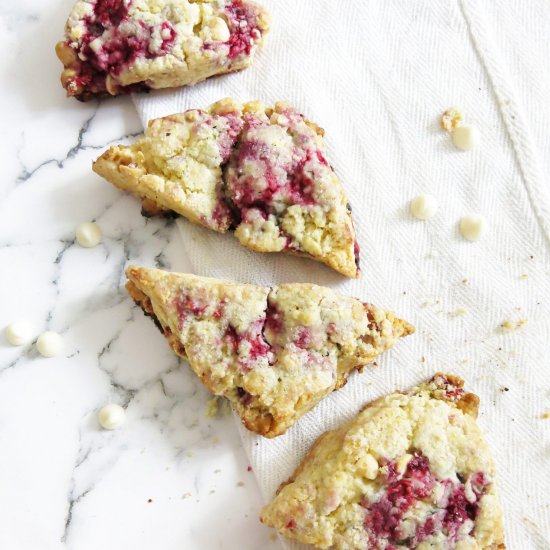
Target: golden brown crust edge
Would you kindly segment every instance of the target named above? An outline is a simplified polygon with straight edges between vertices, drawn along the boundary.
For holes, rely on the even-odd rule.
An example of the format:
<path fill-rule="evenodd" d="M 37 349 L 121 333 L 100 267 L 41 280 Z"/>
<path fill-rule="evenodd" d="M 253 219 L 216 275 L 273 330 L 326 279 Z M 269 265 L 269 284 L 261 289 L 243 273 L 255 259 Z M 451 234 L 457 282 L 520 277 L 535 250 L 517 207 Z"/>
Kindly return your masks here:
<path fill-rule="evenodd" d="M 295 416 L 284 416 L 274 417 L 271 410 L 264 407 L 246 407 L 237 402 L 231 404 L 241 418 L 242 422 L 247 429 L 267 438 L 273 438 L 281 435 L 296 422 Z M 147 286 L 148 282 L 141 277 L 141 269 L 132 266 L 127 269 L 126 273 L 129 280 L 126 284 L 127 292 L 137 305 L 141 307 L 145 315 L 151 318 L 166 339 L 171 349 L 181 358 L 187 360 L 184 346 L 174 333 L 166 331 L 155 314 L 150 298 L 137 285 Z M 393 318 L 392 322 L 395 340 L 401 337 L 406 336 L 414 332 L 414 327 L 404 320 Z M 365 364 L 355 366 L 350 372 L 339 372 L 336 384 L 332 391 L 336 391 L 346 384 L 350 373 L 354 370 L 361 372 Z M 214 395 L 216 391 L 207 376 L 200 376 L 202 382 Z M 364 304 L 364 308 L 372 307 L 368 304 Z M 322 398 L 310 407 L 310 409 L 314 407 Z"/>
<path fill-rule="evenodd" d="M 312 446 L 302 461 L 290 477 L 285 481 L 281 483 L 276 492 L 277 495 L 287 485 L 293 482 L 302 471 L 306 468 L 309 463 L 313 461 L 318 447 L 321 445 L 325 437 L 335 432 L 328 431 L 319 436 Z M 475 418 L 477 417 L 479 401 L 479 397 L 472 393 L 466 393 L 453 405 L 465 413 Z M 432 378 L 443 377 L 453 384 L 456 388 L 462 389 L 464 382 L 460 377 L 454 375 L 438 372 Z M 383 396 L 364 405 L 357 414 L 359 414 L 367 409 L 376 405 L 380 402 L 384 400 L 386 396 Z M 336 431 L 345 434 L 348 428 L 348 423 L 346 423 Z M 406 322 L 398 319 L 403 325 L 414 332 L 414 328 Z M 405 335 L 411 332 L 407 332 Z"/>

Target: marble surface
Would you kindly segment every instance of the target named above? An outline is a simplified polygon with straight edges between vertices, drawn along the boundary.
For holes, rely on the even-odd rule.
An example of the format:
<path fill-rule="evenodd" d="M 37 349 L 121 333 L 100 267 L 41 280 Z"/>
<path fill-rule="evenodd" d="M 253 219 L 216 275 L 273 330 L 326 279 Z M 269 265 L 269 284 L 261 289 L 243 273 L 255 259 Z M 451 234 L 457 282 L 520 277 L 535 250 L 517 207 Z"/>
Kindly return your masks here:
<path fill-rule="evenodd" d="M 257 521 L 261 498 L 243 451 L 232 415 L 206 417 L 209 395 L 188 368 L 171 353 L 155 327 L 128 298 L 124 290 L 123 268 L 130 262 L 186 270 L 175 223 L 141 218 L 139 202 L 116 191 L 91 172 L 91 162 L 108 144 L 129 139 L 142 128 L 128 97 L 83 104 L 65 97 L 58 80 L 61 68 L 53 50 L 73 0 L 27 0 L 0 7 L 0 44 L 6 55 L 1 57 L 2 103 L 0 210 L 0 329 L 17 318 L 32 321 L 37 336 L 46 329 L 62 333 L 66 347 L 59 358 L 42 359 L 33 345 L 13 348 L 0 335 L 0 518 L 0 548 L 10 550 L 105 549 L 265 549 L 278 547 L 272 532 Z M 122 429 L 111 432 L 99 428 L 96 411 L 110 401 L 127 407 L 127 422 Z M 86 250 L 75 243 L 74 229 L 80 222 L 94 220 L 101 226 L 104 235 L 102 245 Z"/>

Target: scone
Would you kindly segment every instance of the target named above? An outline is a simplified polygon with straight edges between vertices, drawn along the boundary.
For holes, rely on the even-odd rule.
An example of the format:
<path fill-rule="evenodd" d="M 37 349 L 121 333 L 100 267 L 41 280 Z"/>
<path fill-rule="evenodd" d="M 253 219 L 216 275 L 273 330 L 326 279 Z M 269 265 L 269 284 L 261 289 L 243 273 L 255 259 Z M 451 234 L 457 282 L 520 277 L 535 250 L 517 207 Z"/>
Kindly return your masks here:
<path fill-rule="evenodd" d="M 242 105 L 231 99 L 224 99 L 205 109 L 196 109 L 151 121 L 142 138 L 130 146 L 113 146 L 94 162 L 94 170 L 117 187 L 128 191 L 142 199 L 145 214 L 170 213 L 183 216 L 194 222 L 220 232 L 234 229 L 236 236 L 244 246 L 259 252 L 286 252 L 305 256 L 322 262 L 346 276 L 355 278 L 359 276 L 359 247 L 357 243 L 349 205 L 342 185 L 326 158 L 322 130 L 286 103 L 279 102 L 271 109 L 258 102 L 250 102 Z"/>
<path fill-rule="evenodd" d="M 193 370 L 212 393 L 228 398 L 248 429 L 267 437 L 274 437 L 283 433 L 328 394 L 344 385 L 350 372 L 371 363 L 400 337 L 412 333 L 413 327 L 393 314 L 350 297 L 342 296 L 327 288 L 309 284 L 288 284 L 270 288 L 138 267 L 129 267 L 126 273 L 129 280 L 126 287 L 131 297 L 155 322 L 176 354 L 187 360 Z"/>
<path fill-rule="evenodd" d="M 321 436 L 290 479 L 280 487 L 274 500 L 263 509 L 260 520 L 288 537 L 318 548 L 344 550 L 387 549 L 458 550 L 505 549 L 501 510 L 495 487 L 495 466 L 489 449 L 475 421 L 479 401 L 477 396 L 464 392 L 462 379 L 438 372 L 431 380 L 407 392 L 396 392 L 368 404 L 355 419 L 336 430 Z"/>
<path fill-rule="evenodd" d="M 131 146 L 116 145 L 110 148 L 93 163 L 93 170 L 120 189 L 127 191 L 142 199 L 142 213 L 147 216 L 160 214 L 184 216 L 191 221 L 221 232 L 227 231 L 234 223 L 234 215 L 226 198 L 222 175 L 222 169 L 229 159 L 243 125 L 242 106 L 231 100 L 222 100 L 205 109 L 196 109 L 150 121 L 143 137 Z"/>
<path fill-rule="evenodd" d="M 264 8 L 251 0 L 77 0 L 65 25 L 65 39 L 56 45 L 56 52 L 64 67 L 60 80 L 69 95 L 86 101 L 97 95 L 125 93 L 194 84 L 214 75 L 240 70 L 249 66 L 269 27 L 269 18 Z"/>

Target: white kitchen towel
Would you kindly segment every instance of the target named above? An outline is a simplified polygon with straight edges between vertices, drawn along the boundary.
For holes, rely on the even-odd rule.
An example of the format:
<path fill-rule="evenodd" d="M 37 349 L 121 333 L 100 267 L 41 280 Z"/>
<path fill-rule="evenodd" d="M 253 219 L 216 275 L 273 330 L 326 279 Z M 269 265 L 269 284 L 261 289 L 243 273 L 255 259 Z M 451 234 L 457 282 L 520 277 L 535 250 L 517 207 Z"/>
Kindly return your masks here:
<path fill-rule="evenodd" d="M 144 123 L 151 118 L 205 105 L 226 96 L 270 102 L 286 98 L 325 130 L 329 160 L 343 181 L 351 203 L 361 249 L 362 278 L 352 282 L 311 261 L 282 255 L 262 255 L 243 249 L 231 235 L 219 235 L 184 221 L 179 222 L 184 250 L 198 274 L 261 284 L 300 280 L 323 284 L 393 310 L 417 326 L 417 333 L 401 341 L 373 367 L 351 377 L 347 386 L 327 398 L 282 437 L 270 441 L 241 430 L 243 442 L 266 501 L 291 473 L 318 435 L 352 417 L 365 403 L 395 389 L 410 387 L 440 370 L 458 374 L 481 399 L 480 423 L 496 456 L 508 548 L 550 548 L 550 421 L 542 417 L 550 408 L 550 222 L 548 194 L 542 175 L 550 170 L 550 44 L 550 8 L 544 0 L 494 2 L 490 0 L 402 1 L 264 0 L 273 15 L 273 30 L 251 69 L 188 88 L 135 96 L 134 101 Z M 460 105 L 467 120 L 481 131 L 481 144 L 471 152 L 459 152 L 437 124 L 443 110 Z M 412 218 L 407 208 L 411 197 L 426 192 L 438 197 L 439 213 L 425 223 Z M 471 212 L 486 216 L 488 231 L 479 242 L 462 240 L 457 229 L 460 217 Z M 500 328 L 508 320 L 513 330 Z"/>

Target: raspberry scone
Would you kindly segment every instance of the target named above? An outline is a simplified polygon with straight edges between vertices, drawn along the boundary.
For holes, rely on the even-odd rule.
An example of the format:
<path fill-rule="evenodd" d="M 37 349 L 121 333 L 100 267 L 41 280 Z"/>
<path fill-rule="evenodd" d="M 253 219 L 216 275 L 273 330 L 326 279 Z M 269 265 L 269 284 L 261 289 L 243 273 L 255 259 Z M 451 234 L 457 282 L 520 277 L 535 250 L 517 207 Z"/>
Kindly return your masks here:
<path fill-rule="evenodd" d="M 142 199 L 142 213 L 147 216 L 158 214 L 182 215 L 195 223 L 201 224 L 220 232 L 226 232 L 234 222 L 234 216 L 225 197 L 222 175 L 222 166 L 228 161 L 242 127 L 242 106 L 231 100 L 222 100 L 203 110 L 192 110 L 150 121 L 143 137 L 131 146 L 113 146 L 93 163 L 94 171 L 122 190 L 126 190 Z"/>
<path fill-rule="evenodd" d="M 261 521 L 292 539 L 324 549 L 403 549 L 407 548 L 451 550 L 504 549 L 501 509 L 495 487 L 495 467 L 490 451 L 475 421 L 479 401 L 476 395 L 463 392 L 463 380 L 455 376 L 438 373 L 429 381 L 407 392 L 397 392 L 369 403 L 355 419 L 336 430 L 321 436 L 290 479 L 279 488 L 277 496 L 261 512 Z"/>
<path fill-rule="evenodd" d="M 257 101 L 242 105 L 231 99 L 224 99 L 203 110 L 192 110 L 151 121 L 142 138 L 130 146 L 113 146 L 94 162 L 94 170 L 116 186 L 142 198 L 144 214 L 166 213 L 171 212 L 220 232 L 234 229 L 238 240 L 250 249 L 263 252 L 283 251 L 308 257 L 322 262 L 346 276 L 359 277 L 359 252 L 349 206 L 342 184 L 326 159 L 322 130 L 287 104 L 281 102 L 269 109 Z"/>
<path fill-rule="evenodd" d="M 283 433 L 328 394 L 344 385 L 350 372 L 371 363 L 400 337 L 412 333 L 414 328 L 391 313 L 349 297 L 340 295 L 327 288 L 308 284 L 288 284 L 270 288 L 145 268 L 129 267 L 126 273 L 129 280 L 126 287 L 133 300 L 153 319 L 175 353 L 188 361 L 193 370 L 212 393 L 228 398 L 248 429 L 267 437 L 274 437 Z"/>
<path fill-rule="evenodd" d="M 125 93 L 194 84 L 214 75 L 240 70 L 249 66 L 269 27 L 269 17 L 263 7 L 250 0 L 77 0 L 65 25 L 65 39 L 56 45 L 56 52 L 64 67 L 60 80 L 69 95 L 86 101 L 97 95 Z"/>

